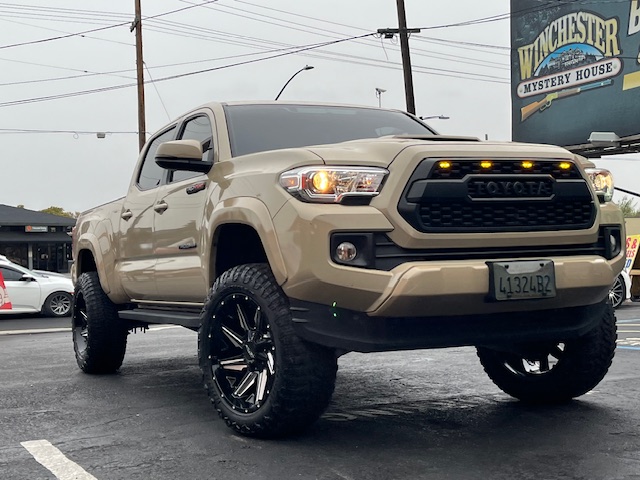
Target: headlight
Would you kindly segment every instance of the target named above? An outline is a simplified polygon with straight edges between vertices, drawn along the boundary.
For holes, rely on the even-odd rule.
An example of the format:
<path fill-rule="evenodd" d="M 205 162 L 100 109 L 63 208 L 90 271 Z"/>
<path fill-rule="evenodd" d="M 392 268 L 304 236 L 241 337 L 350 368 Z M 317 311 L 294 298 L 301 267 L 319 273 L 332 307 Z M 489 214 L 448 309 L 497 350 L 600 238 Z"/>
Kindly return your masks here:
<path fill-rule="evenodd" d="M 349 167 L 315 166 L 313 167 L 303 167 L 282 173 L 280 177 L 280 185 L 290 193 L 306 201 L 328 203 L 339 203 L 348 197 L 373 197 L 378 195 L 383 181 L 388 172 L 386 169 L 370 167 Z"/>
<path fill-rule="evenodd" d="M 612 173 L 605 169 L 595 168 L 586 168 L 585 170 L 599 198 L 600 198 L 607 202 L 612 200 L 614 190 L 614 183 Z"/>

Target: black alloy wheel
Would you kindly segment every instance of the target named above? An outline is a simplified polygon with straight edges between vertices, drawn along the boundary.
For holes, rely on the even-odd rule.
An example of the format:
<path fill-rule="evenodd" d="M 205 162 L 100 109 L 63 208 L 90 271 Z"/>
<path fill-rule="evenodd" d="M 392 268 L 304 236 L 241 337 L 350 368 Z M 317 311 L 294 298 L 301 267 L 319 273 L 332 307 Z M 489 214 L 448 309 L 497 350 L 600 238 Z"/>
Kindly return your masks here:
<path fill-rule="evenodd" d="M 230 428 L 243 435 L 266 438 L 283 436 L 300 433 L 318 419 L 327 406 L 334 390 L 337 366 L 335 352 L 331 349 L 307 342 L 296 335 L 288 300 L 267 264 L 246 264 L 233 267 L 218 277 L 212 287 L 202 310 L 198 344 L 199 361 L 206 390 L 219 415 Z"/>
<path fill-rule="evenodd" d="M 270 327 L 258 304 L 245 294 L 228 294 L 217 304 L 213 314 L 213 319 L 219 319 L 216 332 L 209 337 L 216 336 L 217 354 L 212 360 L 213 377 L 220 392 L 222 400 L 229 408 L 246 413 L 255 412 L 266 400 L 273 385 L 275 374 L 275 353 L 276 348 L 271 335 Z"/>
<path fill-rule="evenodd" d="M 86 310 L 85 308 L 78 308 L 78 309 L 72 320 L 72 330 L 74 347 L 77 355 L 84 356 L 86 352 L 88 336 L 88 326 Z"/>

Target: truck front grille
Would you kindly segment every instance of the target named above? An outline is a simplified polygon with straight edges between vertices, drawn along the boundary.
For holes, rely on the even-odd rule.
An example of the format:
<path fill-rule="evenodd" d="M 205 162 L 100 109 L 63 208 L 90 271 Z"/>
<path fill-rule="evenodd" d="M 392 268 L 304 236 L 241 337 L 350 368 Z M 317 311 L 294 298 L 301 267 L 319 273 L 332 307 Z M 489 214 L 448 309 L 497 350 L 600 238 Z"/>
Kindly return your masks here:
<path fill-rule="evenodd" d="M 596 206 L 588 185 L 575 165 L 565 161 L 542 160 L 528 161 L 534 165 L 531 169 L 523 169 L 521 160 L 462 160 L 448 161 L 448 169 L 440 168 L 441 160 L 425 159 L 418 167 L 407 184 L 398 207 L 400 213 L 416 230 L 427 233 L 456 233 L 561 230 L 589 229 L 595 222 Z M 479 167 L 482 161 L 491 166 L 486 168 Z"/>
<path fill-rule="evenodd" d="M 524 204 L 516 205 L 506 202 L 480 205 L 466 204 L 460 202 L 444 203 L 431 202 L 421 203 L 419 212 L 421 224 L 430 229 L 489 229 L 495 231 L 514 228 L 540 229 L 541 226 L 547 229 L 563 229 L 588 228 L 592 223 L 592 206 L 581 201 L 575 200 L 558 205 L 550 204 Z"/>

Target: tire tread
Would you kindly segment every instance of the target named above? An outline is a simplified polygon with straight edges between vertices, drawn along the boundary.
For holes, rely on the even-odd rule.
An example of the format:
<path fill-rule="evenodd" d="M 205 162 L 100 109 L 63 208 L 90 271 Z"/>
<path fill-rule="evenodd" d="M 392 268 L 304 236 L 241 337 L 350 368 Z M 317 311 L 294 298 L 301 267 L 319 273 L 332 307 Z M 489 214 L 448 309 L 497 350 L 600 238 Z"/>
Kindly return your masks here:
<path fill-rule="evenodd" d="M 112 373 L 116 372 L 122 364 L 125 355 L 128 331 L 125 323 L 119 318 L 117 308 L 104 292 L 100 284 L 97 272 L 88 272 L 80 275 L 76 284 L 76 289 L 74 297 L 74 302 L 83 297 L 87 316 L 88 330 L 87 346 L 84 352 L 79 352 L 74 338 L 74 348 L 78 365 L 85 373 L 95 374 Z M 74 308 L 73 319 L 77 314 L 78 309 Z"/>
<path fill-rule="evenodd" d="M 614 358 L 617 336 L 616 318 L 611 304 L 607 302 L 603 307 L 600 324 L 583 336 L 565 343 L 565 355 L 551 371 L 540 375 L 524 375 L 518 376 L 504 366 L 505 353 L 482 347 L 477 347 L 477 354 L 486 373 L 495 384 L 506 393 L 525 402 L 534 403 L 562 403 L 584 394 L 591 390 L 603 379 L 611 365 Z"/>
<path fill-rule="evenodd" d="M 301 432 L 317 419 L 326 409 L 334 390 L 337 367 L 334 351 L 303 341 L 293 331 L 288 301 L 266 264 L 245 264 L 233 268 L 225 272 L 217 279 L 206 300 L 203 309 L 203 320 L 199 335 L 199 359 L 203 374 L 203 381 L 208 394 L 219 415 L 229 427 L 243 435 L 261 437 L 279 437 Z M 263 300 L 267 305 L 272 332 L 278 332 L 278 347 L 282 361 L 276 367 L 276 375 L 280 388 L 270 393 L 268 401 L 259 411 L 268 406 L 268 410 L 249 422 L 228 409 L 219 395 L 211 374 L 208 359 L 209 351 L 205 346 L 206 317 L 217 301 L 220 290 L 233 286 L 240 286 Z"/>

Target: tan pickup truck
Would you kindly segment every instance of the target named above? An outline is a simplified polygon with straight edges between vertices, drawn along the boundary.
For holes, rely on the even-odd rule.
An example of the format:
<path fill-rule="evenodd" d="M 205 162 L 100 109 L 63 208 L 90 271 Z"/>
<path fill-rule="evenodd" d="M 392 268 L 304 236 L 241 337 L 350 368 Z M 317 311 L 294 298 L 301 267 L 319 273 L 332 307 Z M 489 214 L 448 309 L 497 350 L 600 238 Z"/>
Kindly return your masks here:
<path fill-rule="evenodd" d="M 85 373 L 109 373 L 121 368 L 129 331 L 159 323 L 176 324 L 199 331 L 199 360 L 208 394 L 225 423 L 241 434 L 266 437 L 287 435 L 304 429 L 321 415 L 332 396 L 339 356 L 351 351 L 368 352 L 473 345 L 488 376 L 505 392 L 526 402 L 554 403 L 580 396 L 598 384 L 609 368 L 615 351 L 616 325 L 607 293 L 624 263 L 623 215 L 611 201 L 613 186 L 609 173 L 556 146 L 481 141 L 467 137 L 440 136 L 416 117 L 400 111 L 342 105 L 244 102 L 207 104 L 175 120 L 151 137 L 141 152 L 126 197 L 82 213 L 73 234 L 75 296 L 72 334 L 78 363 Z"/>

